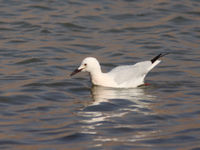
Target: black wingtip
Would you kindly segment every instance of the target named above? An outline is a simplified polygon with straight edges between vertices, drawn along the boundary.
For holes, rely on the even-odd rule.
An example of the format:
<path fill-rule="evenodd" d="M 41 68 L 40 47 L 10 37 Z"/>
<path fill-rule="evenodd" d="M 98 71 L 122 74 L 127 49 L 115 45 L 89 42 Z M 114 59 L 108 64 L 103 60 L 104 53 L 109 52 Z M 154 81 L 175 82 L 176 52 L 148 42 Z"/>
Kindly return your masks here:
<path fill-rule="evenodd" d="M 161 53 L 152 59 L 151 60 L 152 64 L 157 60 L 162 57 L 166 55 L 171 54 L 167 52 L 168 53 Z"/>

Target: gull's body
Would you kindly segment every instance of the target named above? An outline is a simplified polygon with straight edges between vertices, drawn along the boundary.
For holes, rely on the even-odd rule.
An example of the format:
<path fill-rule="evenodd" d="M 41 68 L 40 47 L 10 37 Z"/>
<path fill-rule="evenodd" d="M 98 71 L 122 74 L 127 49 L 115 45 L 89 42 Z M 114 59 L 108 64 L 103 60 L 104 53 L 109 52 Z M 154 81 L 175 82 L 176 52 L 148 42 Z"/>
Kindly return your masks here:
<path fill-rule="evenodd" d="M 97 59 L 93 57 L 88 57 L 83 60 L 79 68 L 74 71 L 71 75 L 71 76 L 81 71 L 86 71 L 90 73 L 91 80 L 93 85 L 97 85 L 101 86 L 119 88 L 132 88 L 137 87 L 144 84 L 144 79 L 148 72 L 161 62 L 161 60 L 157 60 L 167 54 L 159 54 L 159 55 L 155 57 L 151 60 L 149 61 L 145 61 L 137 63 L 133 65 L 126 65 L 120 66 L 113 68 L 110 72 L 104 73 L 101 71 L 101 67 Z"/>

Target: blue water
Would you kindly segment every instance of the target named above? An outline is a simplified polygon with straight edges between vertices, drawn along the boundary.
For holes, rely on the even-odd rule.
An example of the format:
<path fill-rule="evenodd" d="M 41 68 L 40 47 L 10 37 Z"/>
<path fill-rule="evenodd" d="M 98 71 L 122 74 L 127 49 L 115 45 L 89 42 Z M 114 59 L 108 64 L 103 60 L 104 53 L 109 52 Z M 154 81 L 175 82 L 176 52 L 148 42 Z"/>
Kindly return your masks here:
<path fill-rule="evenodd" d="M 45 0 L 41 1 L 35 0 L 20 1 L 12 0 L 2 0 L 0 4 L 0 149 L 26 150 L 30 149 L 47 150 L 86 149 L 90 150 L 111 149 L 115 150 L 128 149 L 152 149 L 156 150 L 187 149 L 195 150 L 200 149 L 200 79 L 200 0 L 181 0 L 177 1 L 161 0 L 114 0 L 109 1 L 75 0 Z M 140 61 L 149 60 L 161 52 L 170 52 L 171 54 L 164 57 L 161 63 L 148 74 L 146 81 L 151 85 L 132 89 L 113 89 L 101 87 L 92 87 L 87 73 L 81 73 L 72 78 L 68 75 L 81 63 L 82 59 L 88 56 L 97 57 L 105 72 L 119 65 L 133 64 Z"/>

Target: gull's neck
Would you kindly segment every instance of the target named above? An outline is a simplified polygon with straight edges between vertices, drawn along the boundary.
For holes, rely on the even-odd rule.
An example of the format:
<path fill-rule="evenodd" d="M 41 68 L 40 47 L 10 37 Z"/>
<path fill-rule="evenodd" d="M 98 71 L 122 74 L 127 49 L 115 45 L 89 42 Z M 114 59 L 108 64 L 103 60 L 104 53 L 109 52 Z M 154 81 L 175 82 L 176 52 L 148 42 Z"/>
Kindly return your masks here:
<path fill-rule="evenodd" d="M 98 85 L 101 84 L 103 78 L 103 74 L 105 73 L 102 73 L 100 65 L 99 67 L 95 68 L 95 70 L 90 71 L 90 74 L 91 80 L 94 85 Z"/>

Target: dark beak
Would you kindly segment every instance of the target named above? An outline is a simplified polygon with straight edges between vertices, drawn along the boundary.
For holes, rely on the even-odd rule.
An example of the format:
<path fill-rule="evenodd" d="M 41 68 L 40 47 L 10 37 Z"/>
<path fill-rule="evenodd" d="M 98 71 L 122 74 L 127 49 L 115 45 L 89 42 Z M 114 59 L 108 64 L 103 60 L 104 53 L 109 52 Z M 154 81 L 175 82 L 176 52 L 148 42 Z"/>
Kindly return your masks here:
<path fill-rule="evenodd" d="M 80 72 L 81 72 L 82 69 L 76 69 L 69 75 L 72 76 Z"/>

